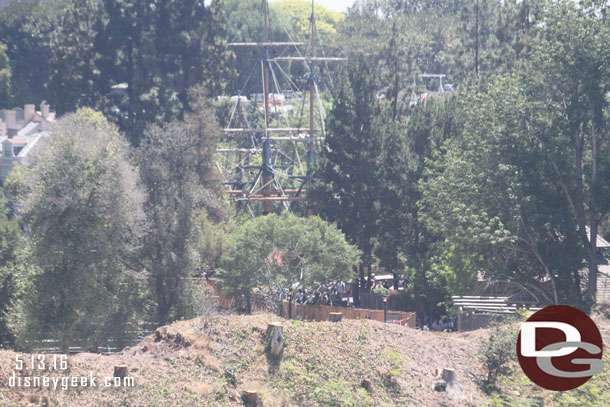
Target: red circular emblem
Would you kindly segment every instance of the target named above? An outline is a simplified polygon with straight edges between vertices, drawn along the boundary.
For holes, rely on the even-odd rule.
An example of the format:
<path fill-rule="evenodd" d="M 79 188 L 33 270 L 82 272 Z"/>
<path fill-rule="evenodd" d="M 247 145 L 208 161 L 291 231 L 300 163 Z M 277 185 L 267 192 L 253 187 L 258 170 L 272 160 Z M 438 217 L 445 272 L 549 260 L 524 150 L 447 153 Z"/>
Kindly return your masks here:
<path fill-rule="evenodd" d="M 602 363 L 603 345 L 601 334 L 595 323 L 584 312 L 569 306 L 560 305 L 547 307 L 535 313 L 525 322 L 521 326 L 517 341 L 517 354 L 520 365 L 527 377 L 539 386 L 549 390 L 560 391 L 572 390 L 584 384 L 595 374 L 599 373 L 603 367 Z"/>

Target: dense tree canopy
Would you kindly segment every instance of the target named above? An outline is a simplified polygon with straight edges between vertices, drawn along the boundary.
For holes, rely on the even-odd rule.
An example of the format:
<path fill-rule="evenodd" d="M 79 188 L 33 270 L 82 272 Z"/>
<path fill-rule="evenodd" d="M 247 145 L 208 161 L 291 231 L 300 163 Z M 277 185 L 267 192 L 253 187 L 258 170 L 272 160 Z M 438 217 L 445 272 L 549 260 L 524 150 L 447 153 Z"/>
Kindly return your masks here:
<path fill-rule="evenodd" d="M 452 294 L 484 294 L 478 279 L 482 276 L 489 285 L 525 289 L 542 302 L 571 304 L 590 311 L 595 300 L 599 253 L 595 237 L 600 232 L 610 238 L 610 47 L 609 8 L 605 1 L 481 0 L 356 0 L 344 15 L 316 6 L 318 53 L 349 56 L 349 64 L 317 64 L 313 76 L 306 64 L 284 61 L 280 65 L 288 77 L 272 76 L 273 88 L 301 87 L 311 75 L 319 81 L 321 106 L 329 107 L 323 134 L 312 183 L 306 185 L 308 211 L 324 218 L 274 215 L 247 221 L 227 222 L 215 148 L 221 134 L 213 117 L 236 117 L 231 99 L 214 111 L 210 100 L 226 93 L 260 93 L 262 48 L 228 47 L 227 42 L 262 42 L 261 0 L 180 0 L 175 1 L 79 0 L 10 5 L 0 11 L 0 109 L 48 100 L 61 118 L 31 169 L 18 165 L 4 187 L 19 220 L 13 220 L 0 199 L 0 340 L 16 340 L 20 345 L 45 333 L 62 339 L 64 348 L 77 336 L 93 345 L 109 337 L 121 339 L 136 316 L 162 323 L 194 315 L 198 299 L 193 276 L 222 265 L 225 288 L 248 299 L 256 289 L 270 297 L 289 287 L 310 286 L 336 278 L 357 279 L 366 290 L 374 265 L 404 281 L 410 308 L 422 316 L 442 313 Z M 310 50 L 311 1 L 286 0 L 270 3 L 270 41 L 304 41 L 300 53 Z M 271 125 L 298 127 L 307 125 L 297 110 L 272 116 Z M 254 103 L 242 109 L 250 126 L 260 127 L 265 115 Z M 269 57 L 299 55 L 294 48 L 271 48 Z M 305 153 L 306 144 L 301 143 L 285 155 Z M 439 81 L 420 74 L 445 74 L 442 89 Z M 259 157 L 242 164 L 256 169 Z"/>
<path fill-rule="evenodd" d="M 133 291 L 132 257 L 144 225 L 143 194 L 138 182 L 137 170 L 128 162 L 128 147 L 116 130 L 100 113 L 81 108 L 77 113 L 66 116 L 55 125 L 53 134 L 32 168 L 14 173 L 17 179 L 10 182 L 19 184 L 17 200 L 21 220 L 29 232 L 31 249 L 29 260 L 15 276 L 19 285 L 18 299 L 10 313 L 11 327 L 22 347 L 33 346 L 32 339 L 57 338 L 61 340 L 61 348 L 65 353 L 73 340 L 85 340 L 88 345 L 103 344 L 105 339 L 112 338 L 124 343 L 127 328 L 134 322 Z"/>
<path fill-rule="evenodd" d="M 22 106 L 29 103 L 38 103 L 43 100 L 50 100 L 46 85 L 50 76 L 50 62 L 52 55 L 52 51 L 48 44 L 48 38 L 57 26 L 59 9 L 55 3 L 48 2 L 33 5 L 29 3 L 19 2 L 0 10 L 0 39 L 7 47 L 7 53 L 10 63 L 12 75 L 12 98 L 8 101 L 0 102 L 4 107 Z"/>
<path fill-rule="evenodd" d="M 104 1 L 104 9 L 109 20 L 104 32 L 103 50 L 108 51 L 104 67 L 108 70 L 110 84 L 127 83 L 127 98 L 120 101 L 117 107 L 121 111 L 119 122 L 126 131 L 134 144 L 138 144 L 147 123 L 159 124 L 182 118 L 183 111 L 188 108 L 188 89 L 198 84 L 204 84 L 211 94 L 220 94 L 231 68 L 226 43 L 221 2 L 216 0 L 207 5 L 204 0 L 182 0 L 170 3 L 162 2 L 151 7 L 149 3 L 120 0 Z"/>
<path fill-rule="evenodd" d="M 7 106 L 10 100 L 11 90 L 11 70 L 8 57 L 6 52 L 7 48 L 5 44 L 0 43 L 0 102 L 0 108 L 2 105 Z"/>
<path fill-rule="evenodd" d="M 383 133 L 385 125 L 381 107 L 376 97 L 376 86 L 374 73 L 364 59 L 358 58 L 351 61 L 346 70 L 339 78 L 334 95 L 335 102 L 327 118 L 327 132 L 316 175 L 319 180 L 311 194 L 321 216 L 332 222 L 336 222 L 352 243 L 357 245 L 362 253 L 359 277 L 362 286 L 366 288 L 364 277 L 364 266 L 370 266 L 373 262 L 373 249 L 378 209 L 379 176 L 378 169 Z"/>
<path fill-rule="evenodd" d="M 271 299 L 277 299 L 282 294 L 287 294 L 289 290 L 296 290 L 301 288 L 314 289 L 321 285 L 340 280 L 348 280 L 352 274 L 351 269 L 358 261 L 358 250 L 347 242 L 343 234 L 334 226 L 317 217 L 304 218 L 289 214 L 279 215 L 272 214 L 245 222 L 229 240 L 222 262 L 221 282 L 229 294 L 238 298 L 244 297 L 249 311 L 252 297 L 255 290 Z"/>
<path fill-rule="evenodd" d="M 12 341 L 12 336 L 6 325 L 6 314 L 14 297 L 15 291 L 15 283 L 13 275 L 13 269 L 18 258 L 21 245 L 21 235 L 18 223 L 15 219 L 10 219 L 7 217 L 8 211 L 7 201 L 4 195 L 4 191 L 0 187 L 0 344 Z"/>
<path fill-rule="evenodd" d="M 155 317 L 161 325 L 182 317 L 191 315 L 189 292 L 192 288 L 190 279 L 206 261 L 205 252 L 197 250 L 201 240 L 211 230 L 203 230 L 199 217 L 208 215 L 216 221 L 223 217 L 222 203 L 218 196 L 220 182 L 212 161 L 218 130 L 212 114 L 199 93 L 194 93 L 193 113 L 188 114 L 184 121 L 175 121 L 166 124 L 162 127 L 154 126 L 147 130 L 138 154 L 138 161 L 143 185 L 148 193 L 145 209 L 149 222 L 149 227 L 144 238 L 143 262 L 150 274 L 149 279 L 150 290 L 155 301 Z"/>
<path fill-rule="evenodd" d="M 80 106 L 91 106 L 102 105 L 101 101 L 106 89 L 107 84 L 101 80 L 101 70 L 99 63 L 103 50 L 99 49 L 98 37 L 102 35 L 103 18 L 99 4 L 93 0 L 77 0 L 72 2 L 66 2 L 59 16 L 57 28 L 52 32 L 49 41 L 49 46 L 52 51 L 52 57 L 50 61 L 51 72 L 48 79 L 47 88 L 52 96 L 51 101 L 59 114 L 73 111 Z"/>

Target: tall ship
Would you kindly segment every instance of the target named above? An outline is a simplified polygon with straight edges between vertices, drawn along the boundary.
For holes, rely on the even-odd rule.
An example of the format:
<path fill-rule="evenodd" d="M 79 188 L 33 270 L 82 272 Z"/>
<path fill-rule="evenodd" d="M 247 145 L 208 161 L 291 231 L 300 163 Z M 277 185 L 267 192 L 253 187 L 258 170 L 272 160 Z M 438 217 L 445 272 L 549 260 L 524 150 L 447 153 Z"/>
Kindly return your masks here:
<path fill-rule="evenodd" d="M 325 115 L 319 85 L 321 68 L 347 59 L 325 56 L 318 40 L 314 0 L 311 5 L 310 28 L 308 42 L 286 41 L 280 42 L 270 41 L 269 12 L 268 0 L 262 0 L 263 28 L 259 42 L 234 42 L 227 44 L 236 50 L 246 48 L 260 56 L 258 65 L 253 67 L 239 93 L 228 100 L 230 108 L 229 119 L 217 148 L 217 165 L 222 175 L 227 194 L 235 203 L 236 212 L 246 210 L 253 214 L 286 211 L 307 210 L 307 191 L 314 178 L 314 164 L 316 153 L 325 135 L 324 121 Z M 300 64 L 307 77 L 300 80 L 289 75 L 291 64 Z M 260 93 L 244 95 L 250 80 L 260 80 Z"/>

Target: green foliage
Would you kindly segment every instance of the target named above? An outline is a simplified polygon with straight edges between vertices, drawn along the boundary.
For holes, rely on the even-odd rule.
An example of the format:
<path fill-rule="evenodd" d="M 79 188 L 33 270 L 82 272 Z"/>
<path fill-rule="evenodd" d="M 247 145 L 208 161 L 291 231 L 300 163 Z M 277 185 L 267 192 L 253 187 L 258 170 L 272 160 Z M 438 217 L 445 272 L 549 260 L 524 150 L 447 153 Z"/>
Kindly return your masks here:
<path fill-rule="evenodd" d="M 607 120 L 608 101 L 605 96 L 609 88 L 607 70 L 608 50 L 604 45 L 610 38 L 606 14 L 588 6 L 576 7 L 570 2 L 550 2 L 541 17 L 546 23 L 540 39 L 532 43 L 531 61 L 524 72 L 499 76 L 462 96 L 466 126 L 462 136 L 445 143 L 444 150 L 432 158 L 423 188 L 427 229 L 439 231 L 446 241 L 445 246 L 453 245 L 459 253 L 468 254 L 460 259 L 485 272 L 490 280 L 507 280 L 534 287 L 543 279 L 551 280 L 553 295 L 541 294 L 544 301 L 570 303 L 587 309 L 592 304 L 597 273 L 596 251 L 585 231 L 588 225 L 593 236 L 597 233 L 597 225 L 608 213 L 607 189 L 601 185 L 608 179 Z M 585 292 L 581 292 L 581 270 L 583 257 L 590 268 L 582 282 L 589 286 Z"/>
<path fill-rule="evenodd" d="M 21 184 L 17 201 L 21 220 L 29 232 L 31 250 L 14 272 L 18 288 L 18 297 L 9 314 L 10 326 L 19 346 L 25 348 L 33 346 L 32 340 L 55 338 L 60 339 L 62 351 L 66 352 L 72 341 L 81 339 L 86 346 L 97 346 L 110 337 L 124 344 L 126 331 L 134 322 L 134 296 L 137 292 L 134 275 L 128 268 L 144 223 L 143 194 L 138 185 L 137 172 L 127 161 L 128 147 L 113 125 L 106 122 L 100 114 L 89 109 L 81 109 L 76 113 L 65 117 L 55 125 L 53 137 L 49 139 L 31 170 L 14 174 L 23 178 L 11 182 Z"/>
<path fill-rule="evenodd" d="M 488 339 L 481 344 L 479 352 L 480 356 L 480 361 L 483 365 L 486 377 L 482 379 L 483 390 L 490 393 L 495 387 L 499 377 L 509 375 L 511 371 L 511 362 L 515 362 L 515 355 L 517 332 L 510 324 L 504 324 L 493 328 Z"/>
<path fill-rule="evenodd" d="M 7 48 L 5 44 L 1 43 L 0 44 L 0 107 L 8 107 L 8 103 L 10 99 L 11 91 L 11 69 L 8 56 L 7 55 Z"/>
<path fill-rule="evenodd" d="M 102 81 L 99 63 L 102 50 L 97 49 L 98 37 L 103 31 L 103 25 L 101 9 L 97 2 L 93 0 L 77 0 L 64 3 L 60 14 L 57 28 L 50 35 L 49 46 L 52 51 L 52 57 L 49 62 L 51 70 L 47 88 L 52 96 L 51 100 L 57 112 L 61 114 L 72 111 L 79 106 L 87 106 L 94 107 L 101 104 L 101 96 L 107 89 L 102 88 L 109 85 Z"/>
<path fill-rule="evenodd" d="M 448 295 L 467 295 L 474 292 L 476 286 L 477 278 L 476 270 L 468 259 L 464 259 L 459 251 L 457 251 L 455 246 L 448 245 L 447 249 L 436 260 L 432 266 L 432 271 L 439 274 L 446 282 Z"/>
<path fill-rule="evenodd" d="M 537 35 L 541 1 L 536 0 L 522 1 L 472 0 L 444 1 L 419 1 L 361 0 L 348 9 L 347 17 L 339 27 L 336 43 L 346 54 L 363 53 L 379 73 L 379 87 L 393 103 L 404 106 L 408 103 L 411 92 L 429 92 L 438 90 L 438 81 L 427 80 L 416 77 L 422 73 L 447 74 L 444 82 L 465 85 L 473 78 L 484 79 L 494 74 L 522 67 L 529 56 L 531 40 Z"/>
<path fill-rule="evenodd" d="M 43 100 L 51 100 L 50 94 L 45 86 L 49 79 L 51 70 L 49 63 L 52 57 L 52 50 L 49 46 L 49 37 L 57 26 L 59 11 L 63 8 L 57 6 L 56 2 L 33 3 L 27 2 L 18 2 L 0 10 L 0 39 L 7 47 L 7 54 L 11 68 L 11 80 L 12 96 L 10 100 L 0 98 L 0 105 L 7 107 L 22 106 L 29 103 L 38 103 Z"/>
<path fill-rule="evenodd" d="M 362 253 L 361 264 L 368 265 L 373 263 L 374 238 L 377 231 L 375 220 L 378 214 L 378 196 L 379 188 L 378 167 L 381 151 L 381 144 L 385 127 L 381 107 L 375 95 L 376 89 L 376 78 L 371 68 L 362 57 L 350 60 L 348 67 L 340 76 L 333 96 L 334 104 L 327 118 L 327 133 L 316 172 L 318 181 L 313 186 L 311 196 L 317 206 L 318 212 L 326 219 L 337 224 L 351 242 L 357 245 Z M 364 283 L 362 266 L 360 279 Z"/>
<path fill-rule="evenodd" d="M 0 345 L 4 342 L 13 340 L 6 325 L 6 313 L 15 295 L 15 283 L 13 274 L 16 262 L 19 254 L 18 252 L 21 246 L 21 233 L 17 221 L 7 217 L 8 210 L 7 203 L 2 188 L 0 188 Z"/>
<path fill-rule="evenodd" d="M 522 78 L 524 93 L 534 102 L 525 117 L 540 148 L 546 155 L 546 160 L 552 169 L 555 182 L 562 188 L 564 201 L 568 203 L 569 215 L 575 219 L 578 229 L 578 238 L 585 251 L 588 270 L 585 308 L 589 310 L 594 303 L 597 286 L 597 258 L 596 237 L 599 222 L 610 213 L 610 192 L 607 182 L 610 177 L 610 146 L 607 136 L 610 130 L 610 99 L 608 95 L 610 91 L 610 51 L 607 46 L 610 41 L 610 20 L 607 3 L 585 3 L 577 5 L 571 1 L 548 2 L 544 16 L 545 28 L 541 40 L 532 47 L 532 61 L 528 71 Z M 586 231 L 586 225 L 591 229 L 588 237 Z"/>
<path fill-rule="evenodd" d="M 555 175 L 525 119 L 531 112 L 530 102 L 523 97 L 524 91 L 514 76 L 505 76 L 492 81 L 488 89 L 464 95 L 463 106 L 465 128 L 461 137 L 449 139 L 429 164 L 422 186 L 423 194 L 422 208 L 426 227 L 442 236 L 443 257 L 451 256 L 462 264 L 485 273 L 489 280 L 512 281 L 523 285 L 536 287 L 544 277 L 554 279 L 555 294 L 563 301 L 580 305 L 579 274 L 582 254 L 576 234 L 575 224 L 560 186 L 553 182 Z M 555 298 L 546 296 L 541 299 L 554 303 Z"/>
<path fill-rule="evenodd" d="M 317 217 L 302 218 L 291 214 L 279 215 L 273 214 L 251 220 L 243 224 L 229 240 L 222 261 L 223 270 L 220 276 L 222 284 L 229 294 L 238 298 L 244 296 L 249 309 L 250 300 L 255 289 L 267 294 L 272 298 L 276 298 L 288 289 L 306 288 L 311 289 L 323 284 L 338 280 L 348 280 L 351 273 L 351 267 L 357 262 L 358 250 L 346 242 L 341 232 L 334 226 Z"/>
<path fill-rule="evenodd" d="M 381 174 L 382 180 L 379 226 L 379 235 L 376 253 L 380 259 L 380 264 L 390 270 L 403 270 L 405 266 L 421 269 L 432 239 L 421 221 L 420 210 L 421 191 L 418 184 L 423 177 L 426 162 L 445 140 L 455 137 L 461 132 L 462 126 L 460 118 L 461 113 L 458 104 L 454 98 L 444 100 L 432 100 L 425 104 L 419 104 L 401 113 L 396 117 L 397 123 L 392 131 L 386 131 L 383 142 Z"/>
<path fill-rule="evenodd" d="M 215 149 L 218 130 L 214 117 L 206 103 L 203 94 L 194 92 L 193 97 L 192 113 L 186 115 L 185 120 L 167 123 L 163 127 L 151 126 L 146 132 L 137 156 L 142 182 L 147 192 L 145 209 L 149 223 L 143 246 L 142 261 L 149 272 L 149 288 L 155 303 L 155 319 L 161 324 L 193 315 L 193 306 L 197 302 L 189 293 L 196 293 L 191 278 L 205 263 L 215 262 L 219 255 L 218 243 L 211 235 L 215 229 L 209 219 L 216 222 L 223 218 L 223 206 L 219 197 L 220 183 L 212 159 Z"/>
<path fill-rule="evenodd" d="M 125 82 L 128 86 L 128 98 L 120 102 L 118 108 L 126 114 L 119 117 L 119 123 L 127 132 L 132 142 L 137 145 L 148 123 L 160 124 L 182 118 L 183 111 L 188 109 L 188 89 L 202 83 L 211 95 L 220 93 L 230 73 L 230 56 L 227 52 L 223 23 L 224 19 L 220 1 L 214 0 L 207 4 L 202 0 L 182 0 L 169 3 L 161 2 L 152 7 L 147 3 L 122 0 L 104 1 L 104 7 L 108 20 L 104 33 L 104 40 L 101 50 L 105 55 L 104 66 L 110 73 L 111 82 L 118 83 Z"/>
<path fill-rule="evenodd" d="M 310 36 L 310 21 L 312 6 L 311 1 L 301 0 L 281 0 L 270 4 L 271 12 L 276 12 L 281 20 L 281 24 L 289 30 L 291 38 L 295 41 L 308 41 Z M 316 27 L 318 40 L 327 45 L 333 41 L 339 24 L 345 19 L 345 15 L 328 9 L 320 4 L 315 4 Z"/>

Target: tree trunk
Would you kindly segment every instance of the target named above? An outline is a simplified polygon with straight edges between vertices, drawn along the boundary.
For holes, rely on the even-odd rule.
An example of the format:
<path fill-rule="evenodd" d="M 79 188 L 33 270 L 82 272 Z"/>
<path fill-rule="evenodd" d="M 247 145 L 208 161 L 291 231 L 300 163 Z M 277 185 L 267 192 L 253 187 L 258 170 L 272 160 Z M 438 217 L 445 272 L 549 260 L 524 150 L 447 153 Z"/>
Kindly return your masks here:
<path fill-rule="evenodd" d="M 259 399 L 258 392 L 255 390 L 249 389 L 244 391 L 243 396 L 243 401 L 245 406 L 248 407 L 256 407 L 261 405 Z"/>
<path fill-rule="evenodd" d="M 163 280 L 161 276 L 157 276 L 155 283 L 155 290 L 157 305 L 157 317 L 159 325 L 165 325 L 168 323 L 169 315 L 169 306 L 168 302 L 166 298 L 165 287 Z"/>
<path fill-rule="evenodd" d="M 128 370 L 128 366 L 126 365 L 118 365 L 114 366 L 114 371 L 113 376 L 116 378 L 124 378 L 127 376 Z"/>
<path fill-rule="evenodd" d="M 276 358 L 281 356 L 283 349 L 285 339 L 283 333 L 283 325 L 278 322 L 273 322 L 268 325 L 266 333 L 267 345 L 267 351 L 269 355 Z"/>
<path fill-rule="evenodd" d="M 587 249 L 588 259 L 588 281 L 586 301 L 587 303 L 587 308 L 590 308 L 594 306 L 596 302 L 598 272 L 597 259 L 597 252 L 595 246 L 596 246 L 595 242 L 596 238 L 595 238 Z"/>
<path fill-rule="evenodd" d="M 329 321 L 332 322 L 341 322 L 342 318 L 342 313 L 338 312 L 333 312 L 329 313 Z"/>
<path fill-rule="evenodd" d="M 248 293 L 246 296 L 246 301 L 247 313 L 250 314 L 252 313 L 251 297 Z"/>
<path fill-rule="evenodd" d="M 353 302 L 355 306 L 361 306 L 360 297 L 360 280 L 358 277 L 358 273 L 356 267 L 354 267 L 354 274 L 356 275 L 356 279 L 354 283 L 352 285 L 352 290 Z"/>

